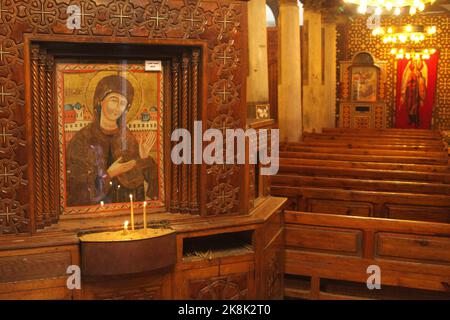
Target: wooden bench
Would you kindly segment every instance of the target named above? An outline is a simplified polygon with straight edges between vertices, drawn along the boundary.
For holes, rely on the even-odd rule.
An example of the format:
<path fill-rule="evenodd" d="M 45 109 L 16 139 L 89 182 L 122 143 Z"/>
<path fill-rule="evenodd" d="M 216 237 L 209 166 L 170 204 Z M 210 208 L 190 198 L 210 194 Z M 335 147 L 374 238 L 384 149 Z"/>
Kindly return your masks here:
<path fill-rule="evenodd" d="M 373 135 L 344 135 L 322 134 L 313 133 L 313 134 L 304 133 L 303 137 L 303 141 L 315 141 L 319 140 L 324 141 L 352 142 L 362 142 L 370 144 L 403 144 L 408 145 L 425 144 L 437 146 L 441 146 L 445 143 L 440 139 L 434 139 L 421 138 L 407 139 L 400 137 L 375 136 Z"/>
<path fill-rule="evenodd" d="M 285 297 L 313 299 L 375 299 L 379 298 L 402 299 L 424 298 L 450 299 L 450 224 L 385 219 L 287 211 L 285 217 Z M 373 271 L 368 270 L 369 265 L 379 267 L 381 284 L 381 290 L 369 290 L 365 284 Z"/>
<path fill-rule="evenodd" d="M 440 194 L 450 196 L 450 184 L 410 181 L 382 180 L 371 180 L 334 177 L 310 176 L 306 176 L 279 174 L 271 177 L 271 184 L 277 186 L 312 187 L 321 187 L 338 188 L 348 190 L 362 190 L 388 192 L 405 192 L 412 193 L 435 194 Z"/>
<path fill-rule="evenodd" d="M 331 147 L 311 146 L 307 146 L 289 145 L 285 151 L 307 153 L 305 152 L 316 153 L 346 154 L 363 155 L 374 155 L 395 156 L 418 157 L 437 158 L 441 158 L 448 159 L 448 152 L 443 150 L 441 151 L 419 150 L 385 150 L 365 148 L 365 149 L 360 148 L 356 149 L 351 148 Z"/>
<path fill-rule="evenodd" d="M 334 167 L 346 168 L 365 169 L 394 170 L 412 171 L 431 172 L 450 172 L 448 165 L 444 164 L 438 165 L 426 165 L 410 163 L 392 163 L 372 162 L 350 161 L 345 161 L 322 159 L 308 159 L 286 158 L 280 158 L 279 164 L 281 170 L 284 165 L 304 165 L 320 167 L 324 166 L 327 167 L 331 166 Z"/>
<path fill-rule="evenodd" d="M 335 214 L 354 216 L 375 217 L 394 219 L 450 223 L 450 197 L 446 195 L 398 192 L 388 192 L 364 190 L 344 190 L 339 188 L 279 186 L 276 185 L 271 187 L 271 194 L 275 196 L 281 196 L 289 198 L 288 208 L 305 212 L 309 212 Z"/>
<path fill-rule="evenodd" d="M 448 157 L 433 158 L 425 155 L 421 156 L 400 156 L 378 155 L 369 155 L 347 154 L 330 154 L 326 153 L 306 152 L 297 152 L 281 151 L 279 157 L 282 158 L 309 159 L 335 160 L 342 161 L 370 162 L 394 163 L 427 164 L 448 165 Z"/>
<path fill-rule="evenodd" d="M 287 152 L 289 147 L 300 147 L 335 148 L 361 149 L 382 150 L 407 150 L 440 151 L 445 151 L 449 148 L 445 145 L 430 145 L 425 143 L 419 144 L 408 144 L 400 143 L 392 144 L 374 143 L 370 144 L 360 140 L 351 141 L 347 142 L 343 141 L 337 141 L 333 140 L 329 141 L 323 140 L 309 140 L 300 142 L 280 143 L 280 149 Z"/>
<path fill-rule="evenodd" d="M 434 135 L 424 135 L 408 134 L 386 133 L 375 133 L 363 131 L 355 132 L 340 131 L 336 132 L 309 133 L 306 132 L 302 135 L 305 137 L 320 138 L 350 138 L 359 137 L 372 139 L 395 140 L 402 139 L 400 140 L 409 141 L 437 142 L 442 142 L 442 137 L 440 134 Z"/>
<path fill-rule="evenodd" d="M 340 134 L 353 135 L 363 134 L 382 135 L 391 135 L 398 136 L 406 138 L 417 137 L 437 137 L 440 139 L 443 137 L 440 131 L 433 130 L 417 129 L 368 129 L 346 128 L 323 128 L 322 133 Z"/>
<path fill-rule="evenodd" d="M 306 134 L 303 142 L 283 144 L 280 154 L 280 168 L 277 175 L 271 177 L 271 195 L 288 197 L 288 207 L 295 212 L 286 212 L 286 262 L 285 295 L 291 297 L 318 299 L 429 297 L 450 299 L 450 174 L 447 147 L 438 133 L 421 131 L 373 131 L 325 129 L 323 134 Z M 364 286 L 368 276 L 367 267 L 371 265 L 379 265 L 382 271 L 382 293 L 375 293 Z"/>
<path fill-rule="evenodd" d="M 423 171 L 395 170 L 368 169 L 350 168 L 335 166 L 321 166 L 297 164 L 286 164 L 284 161 L 280 166 L 278 174 L 285 175 L 313 176 L 316 177 L 340 177 L 356 179 L 383 180 L 414 181 L 445 183 L 450 183 L 450 173 L 429 172 Z"/>

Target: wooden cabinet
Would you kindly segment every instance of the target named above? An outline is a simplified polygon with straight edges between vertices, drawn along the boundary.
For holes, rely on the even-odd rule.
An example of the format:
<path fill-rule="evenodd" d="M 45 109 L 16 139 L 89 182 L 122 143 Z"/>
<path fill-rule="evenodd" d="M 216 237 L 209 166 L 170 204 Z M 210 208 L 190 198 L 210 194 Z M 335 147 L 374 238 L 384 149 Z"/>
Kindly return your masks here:
<path fill-rule="evenodd" d="M 386 103 L 360 103 L 344 102 L 340 104 L 339 125 L 340 128 L 355 128 L 359 129 L 368 128 L 373 128 L 377 129 L 386 128 L 387 108 Z"/>
<path fill-rule="evenodd" d="M 183 247 L 178 250 L 181 254 L 177 265 L 176 298 L 202 300 L 219 299 L 223 300 L 244 299 L 255 299 L 255 252 L 259 251 L 253 228 L 242 230 L 242 228 L 225 228 L 221 229 L 184 235 L 180 235 L 179 244 Z"/>
<path fill-rule="evenodd" d="M 214 267 L 206 268 L 202 268 L 184 272 L 183 277 L 183 299 L 206 300 L 232 300 L 255 299 L 254 281 L 255 275 L 253 261 L 238 263 L 232 263 L 224 265 L 220 264 Z"/>
<path fill-rule="evenodd" d="M 4 242 L 0 248 L 0 299 L 77 299 L 90 300 L 189 299 L 196 300 L 219 299 L 278 299 L 283 297 L 283 256 L 284 252 L 283 209 L 286 199 L 282 198 L 269 198 L 254 210 L 253 214 L 248 216 L 225 217 L 221 219 L 199 220 L 176 224 L 172 226 L 176 234 L 176 265 L 142 273 L 86 276 L 83 272 L 83 265 L 80 260 L 80 245 L 76 236 L 70 234 L 58 239 L 51 233 L 26 238 L 19 246 L 16 241 Z M 67 268 L 72 265 L 81 266 L 81 290 L 67 288 Z"/>
<path fill-rule="evenodd" d="M 19 249 L 0 251 L 0 300 L 9 299 L 72 299 L 73 292 L 67 288 L 66 282 L 68 277 L 67 268 L 72 265 L 78 265 L 79 261 L 78 246 L 57 246 L 55 247 L 47 247 L 32 249 Z"/>
<path fill-rule="evenodd" d="M 264 249 L 263 254 L 264 257 L 262 266 L 263 276 L 261 280 L 263 289 L 261 291 L 262 294 L 261 299 L 283 299 L 284 289 L 284 235 L 281 228 L 280 231 L 270 244 Z"/>
<path fill-rule="evenodd" d="M 258 294 L 257 299 L 282 299 L 284 291 L 283 287 L 284 285 L 284 225 L 282 212 L 281 210 L 276 212 L 259 228 L 258 233 L 261 234 L 262 245 L 262 249 L 260 253 L 259 276 L 257 290 Z"/>
<path fill-rule="evenodd" d="M 92 279 L 83 282 L 82 289 L 75 297 L 76 299 L 115 300 L 153 300 L 170 299 L 172 295 L 171 288 L 171 270 L 161 270 L 152 274 L 137 276 L 115 277 L 110 277 L 102 279 Z"/>

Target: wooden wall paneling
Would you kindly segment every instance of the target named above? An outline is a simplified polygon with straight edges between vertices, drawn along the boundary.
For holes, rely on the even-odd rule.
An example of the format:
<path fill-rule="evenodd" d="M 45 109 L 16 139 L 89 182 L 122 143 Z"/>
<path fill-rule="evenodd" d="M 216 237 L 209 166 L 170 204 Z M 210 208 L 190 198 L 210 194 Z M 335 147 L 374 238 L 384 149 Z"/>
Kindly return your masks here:
<path fill-rule="evenodd" d="M 61 246 L 27 249 L 10 250 L 0 251 L 0 299 L 72 299 L 74 291 L 68 289 L 66 284 L 68 276 L 66 272 L 67 268 L 71 265 L 80 265 L 79 251 L 78 246 L 74 245 Z"/>
<path fill-rule="evenodd" d="M 284 233 L 281 227 L 276 235 L 263 251 L 263 255 L 264 257 L 262 266 L 263 272 L 263 276 L 261 279 L 264 288 L 262 291 L 262 299 L 274 299 L 281 300 L 284 296 Z"/>
<path fill-rule="evenodd" d="M 246 100 L 239 98 L 245 96 L 245 79 L 247 72 L 247 49 L 246 45 L 247 37 L 247 5 L 243 5 L 239 8 L 235 7 L 230 11 L 224 7 L 215 12 L 213 19 L 220 30 L 220 35 L 214 40 L 218 43 L 209 49 L 208 77 L 209 87 L 212 93 L 212 97 L 208 99 L 207 112 L 208 128 L 220 129 L 225 136 L 225 129 L 244 128 L 246 120 L 244 116 Z M 215 164 L 206 167 L 207 179 L 207 185 L 211 185 L 207 193 L 206 215 L 214 215 L 235 214 L 244 213 L 241 203 L 246 200 L 242 189 L 244 181 L 244 166 Z M 232 56 L 232 60 L 223 58 L 226 49 L 236 53 Z"/>
<path fill-rule="evenodd" d="M 91 281 L 83 283 L 80 299 L 111 300 L 155 300 L 172 299 L 172 279 L 170 270 L 159 270 L 159 272 L 155 273 L 132 277 L 120 278 L 115 277 L 95 280 L 91 278 Z"/>
<path fill-rule="evenodd" d="M 272 214 L 268 220 L 256 230 L 254 237 L 254 246 L 261 249 L 257 250 L 256 258 L 255 282 L 256 280 L 256 299 L 282 299 L 284 290 L 284 244 L 285 240 L 283 214 L 284 205 L 281 209 Z"/>

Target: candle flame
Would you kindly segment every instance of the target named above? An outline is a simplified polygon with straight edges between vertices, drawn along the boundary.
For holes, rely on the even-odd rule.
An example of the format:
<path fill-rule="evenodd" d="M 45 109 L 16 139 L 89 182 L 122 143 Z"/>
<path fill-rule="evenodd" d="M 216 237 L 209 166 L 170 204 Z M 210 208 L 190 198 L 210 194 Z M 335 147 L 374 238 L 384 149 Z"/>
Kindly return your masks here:
<path fill-rule="evenodd" d="M 133 198 L 133 195 L 131 194 L 130 193 L 129 197 L 132 201 Z"/>
<path fill-rule="evenodd" d="M 124 229 L 128 229 L 129 222 L 127 219 L 124 223 Z"/>
<path fill-rule="evenodd" d="M 104 201 L 101 201 L 100 204 L 103 208 L 104 205 Z"/>
<path fill-rule="evenodd" d="M 145 200 L 143 204 L 144 206 L 145 208 L 147 206 L 147 202 Z"/>

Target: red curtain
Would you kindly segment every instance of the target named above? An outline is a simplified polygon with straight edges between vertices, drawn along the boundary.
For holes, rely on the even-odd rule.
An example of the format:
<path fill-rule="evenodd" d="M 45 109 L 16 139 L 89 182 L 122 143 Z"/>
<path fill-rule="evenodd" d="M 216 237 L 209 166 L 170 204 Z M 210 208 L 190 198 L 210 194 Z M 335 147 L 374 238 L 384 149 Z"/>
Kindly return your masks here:
<path fill-rule="evenodd" d="M 439 53 L 436 52 L 430 56 L 427 60 L 405 59 L 398 60 L 397 67 L 396 113 L 395 128 L 413 128 L 430 129 L 431 125 L 432 113 L 435 97 L 437 74 L 437 68 Z"/>

